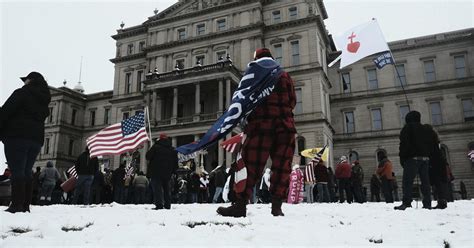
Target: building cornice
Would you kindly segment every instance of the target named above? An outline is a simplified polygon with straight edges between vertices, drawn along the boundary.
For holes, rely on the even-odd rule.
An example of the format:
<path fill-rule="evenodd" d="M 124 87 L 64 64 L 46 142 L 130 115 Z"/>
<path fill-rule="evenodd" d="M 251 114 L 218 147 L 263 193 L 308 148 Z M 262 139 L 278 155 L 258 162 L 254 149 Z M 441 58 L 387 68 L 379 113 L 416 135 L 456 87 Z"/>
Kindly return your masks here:
<path fill-rule="evenodd" d="M 248 3 L 259 2 L 259 0 L 241 0 L 225 4 L 221 4 L 216 6 L 180 15 L 168 17 L 165 16 L 170 13 L 174 10 L 183 5 L 184 3 L 180 4 L 180 3 L 173 5 L 169 8 L 157 15 L 149 18 L 150 19 L 142 24 L 148 27 L 152 27 L 173 22 L 184 19 L 191 18 L 198 16 L 206 15 L 211 13 L 236 7 L 240 7 L 244 4 Z"/>
<path fill-rule="evenodd" d="M 121 29 L 117 30 L 117 34 L 110 36 L 114 39 L 117 40 L 129 37 L 132 37 L 141 34 L 146 34 L 147 32 L 147 27 L 142 25 L 139 25 L 125 29 Z"/>
<path fill-rule="evenodd" d="M 116 63 L 128 61 L 144 58 L 146 58 L 146 54 L 145 52 L 141 52 L 139 53 L 138 53 L 121 57 L 117 57 L 109 60 L 113 63 Z"/>

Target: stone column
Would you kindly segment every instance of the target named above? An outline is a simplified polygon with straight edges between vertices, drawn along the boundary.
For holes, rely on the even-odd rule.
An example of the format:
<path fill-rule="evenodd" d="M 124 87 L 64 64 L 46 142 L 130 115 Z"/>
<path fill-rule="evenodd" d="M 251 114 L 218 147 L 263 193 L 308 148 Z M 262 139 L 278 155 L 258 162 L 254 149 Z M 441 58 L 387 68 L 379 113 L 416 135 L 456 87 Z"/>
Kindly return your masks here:
<path fill-rule="evenodd" d="M 151 115 L 151 121 L 154 125 L 156 121 L 156 108 L 157 96 L 157 92 L 158 91 L 154 90 L 152 92 L 152 98 Z"/>
<path fill-rule="evenodd" d="M 156 119 L 157 121 L 161 121 L 162 119 L 162 103 L 163 101 L 160 95 L 157 95 L 156 106 Z"/>
<path fill-rule="evenodd" d="M 144 147 L 143 149 L 140 149 L 140 161 L 139 170 L 143 172 L 146 172 L 146 163 L 147 165 L 146 157 L 146 153 L 149 149 L 150 145 L 149 146 L 150 142 L 145 142 Z"/>
<path fill-rule="evenodd" d="M 222 165 L 224 161 L 225 150 L 220 146 L 220 142 L 218 142 L 218 165 Z"/>
<path fill-rule="evenodd" d="M 199 121 L 200 119 L 201 110 L 200 101 L 200 83 L 198 82 L 199 83 L 195 83 L 195 114 L 193 120 L 194 121 Z"/>
<path fill-rule="evenodd" d="M 199 155 L 195 157 L 194 160 L 194 161 L 196 165 L 196 169 L 199 167 L 200 163 L 200 155 Z M 200 138 L 198 134 L 195 134 L 194 137 L 194 141 L 198 141 Z"/>
<path fill-rule="evenodd" d="M 223 104 L 224 99 L 223 86 L 224 88 L 223 82 L 224 84 L 223 80 L 219 80 L 218 85 L 218 112 L 217 117 L 218 117 L 223 114 L 224 108 L 224 102 Z"/>
<path fill-rule="evenodd" d="M 226 168 L 230 168 L 232 161 L 232 153 L 228 152 L 225 152 L 226 166 Z M 230 133 L 226 135 L 226 140 L 232 137 L 232 133 Z"/>
<path fill-rule="evenodd" d="M 175 147 L 177 146 L 177 137 L 173 137 L 171 138 L 172 140 L 172 146 Z"/>
<path fill-rule="evenodd" d="M 228 79 L 226 81 L 226 108 L 230 106 L 232 98 L 231 91 L 231 81 L 232 80 Z"/>
<path fill-rule="evenodd" d="M 58 103 L 56 118 L 55 122 L 57 123 L 55 124 L 60 124 L 61 120 L 61 113 L 63 112 L 62 107 L 63 105 L 61 100 L 59 100 Z"/>
<path fill-rule="evenodd" d="M 172 113 L 171 124 L 173 125 L 177 123 L 178 105 L 178 87 L 174 87 L 173 90 L 173 109 Z"/>

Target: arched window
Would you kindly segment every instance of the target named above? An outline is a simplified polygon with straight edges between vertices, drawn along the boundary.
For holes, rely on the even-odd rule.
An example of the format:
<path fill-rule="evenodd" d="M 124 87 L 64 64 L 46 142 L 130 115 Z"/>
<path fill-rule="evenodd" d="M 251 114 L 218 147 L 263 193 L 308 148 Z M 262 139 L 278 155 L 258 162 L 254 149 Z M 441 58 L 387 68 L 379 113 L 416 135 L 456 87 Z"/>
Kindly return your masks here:
<path fill-rule="evenodd" d="M 377 162 L 381 161 L 382 159 L 387 157 L 387 153 L 385 149 L 378 149 L 376 152 L 376 156 Z"/>
<path fill-rule="evenodd" d="M 441 144 L 440 147 L 441 155 L 445 158 L 449 165 L 451 165 L 451 163 L 449 153 L 448 147 L 444 144 Z"/>
<path fill-rule="evenodd" d="M 305 150 L 305 138 L 301 136 L 300 135 L 297 139 L 298 151 L 298 153 L 301 157 L 300 164 L 301 165 L 306 165 L 306 159 L 303 155 L 302 157 L 301 154 L 302 151 Z"/>
<path fill-rule="evenodd" d="M 355 160 L 359 160 L 359 154 L 355 151 L 350 151 L 348 156 L 349 160 L 350 163 L 352 164 Z"/>

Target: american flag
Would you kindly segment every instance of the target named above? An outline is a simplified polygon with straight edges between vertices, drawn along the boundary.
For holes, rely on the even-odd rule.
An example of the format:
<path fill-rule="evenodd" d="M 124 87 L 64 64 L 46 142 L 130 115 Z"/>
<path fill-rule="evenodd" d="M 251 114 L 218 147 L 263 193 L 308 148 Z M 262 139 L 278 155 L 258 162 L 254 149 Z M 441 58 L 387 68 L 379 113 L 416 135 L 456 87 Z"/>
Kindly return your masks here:
<path fill-rule="evenodd" d="M 67 170 L 67 175 L 68 173 L 69 177 L 73 177 L 78 178 L 77 171 L 76 173 L 75 165 L 73 166 Z"/>
<path fill-rule="evenodd" d="M 95 157 L 103 155 L 118 155 L 135 149 L 144 142 L 149 140 L 146 130 L 144 113 L 140 112 L 134 116 L 112 125 L 103 129 L 98 133 L 92 136 L 87 139 L 87 145 L 89 148 L 91 157 Z"/>
<path fill-rule="evenodd" d="M 305 177 L 306 181 L 311 183 L 315 182 L 314 166 L 318 165 L 327 146 L 326 144 L 314 157 L 307 165 L 305 168 Z"/>
<path fill-rule="evenodd" d="M 135 159 L 133 159 L 128 163 L 126 163 L 125 171 L 125 175 L 124 179 L 131 177 L 135 170 Z"/>
<path fill-rule="evenodd" d="M 243 133 L 241 133 L 236 135 L 221 143 L 221 146 L 228 152 L 233 152 L 237 149 L 235 148 L 240 149 L 241 141 L 242 141 Z"/>

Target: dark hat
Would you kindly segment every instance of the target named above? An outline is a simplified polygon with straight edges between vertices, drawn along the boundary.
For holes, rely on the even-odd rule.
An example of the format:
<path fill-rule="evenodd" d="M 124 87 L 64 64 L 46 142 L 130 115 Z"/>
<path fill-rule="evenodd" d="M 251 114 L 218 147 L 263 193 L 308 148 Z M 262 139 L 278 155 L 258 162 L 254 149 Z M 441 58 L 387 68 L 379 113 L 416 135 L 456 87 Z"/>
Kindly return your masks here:
<path fill-rule="evenodd" d="M 417 111 L 411 111 L 408 113 L 407 114 L 405 118 L 406 123 L 420 123 L 421 119 L 421 114 Z"/>
<path fill-rule="evenodd" d="M 159 139 L 167 139 L 168 137 L 166 133 L 161 133 L 159 137 Z"/>
<path fill-rule="evenodd" d="M 30 79 L 35 82 L 43 82 L 45 81 L 44 77 L 39 73 L 34 71 L 32 72 L 31 72 L 25 77 L 20 77 L 20 79 L 24 82 L 27 80 L 25 79 Z"/>
<path fill-rule="evenodd" d="M 265 57 L 269 57 L 273 58 L 273 57 L 269 49 L 267 48 L 260 48 L 256 50 L 254 55 L 254 59 L 259 59 Z"/>

